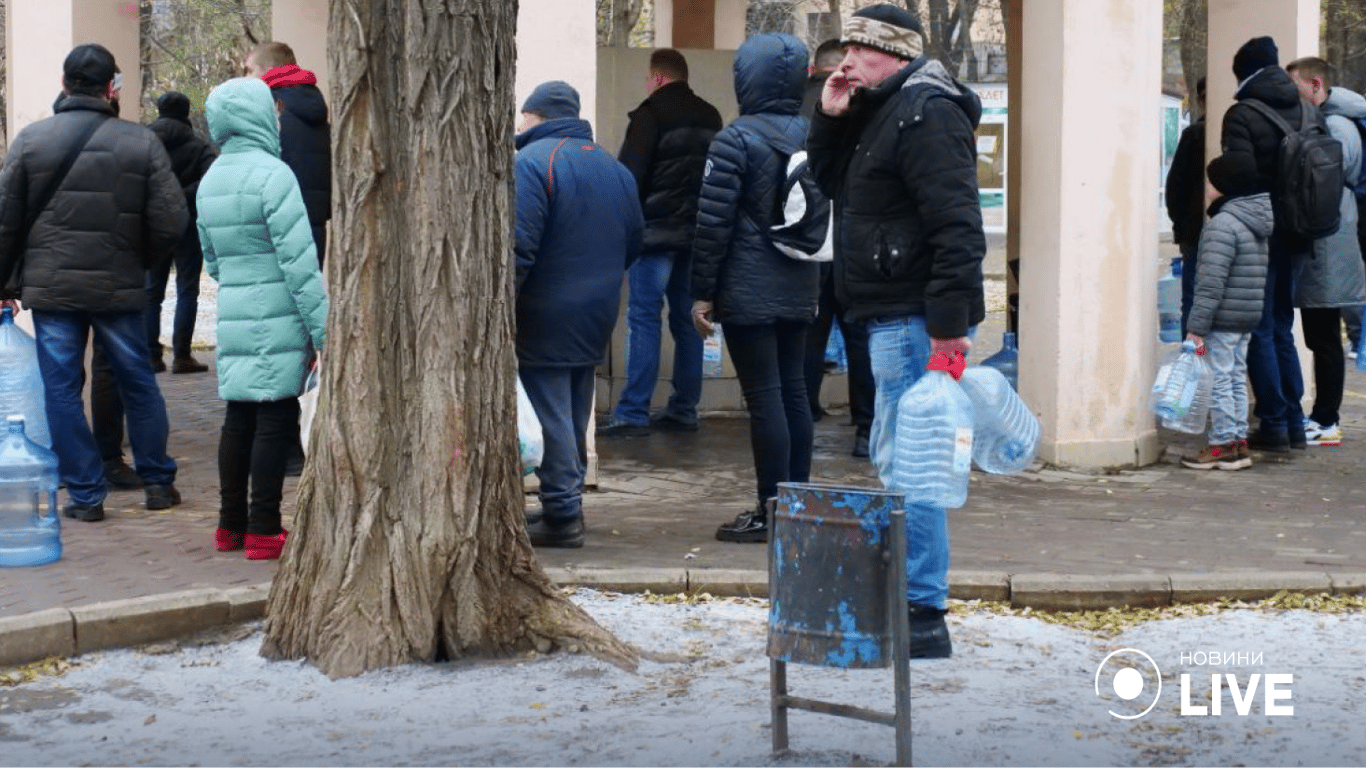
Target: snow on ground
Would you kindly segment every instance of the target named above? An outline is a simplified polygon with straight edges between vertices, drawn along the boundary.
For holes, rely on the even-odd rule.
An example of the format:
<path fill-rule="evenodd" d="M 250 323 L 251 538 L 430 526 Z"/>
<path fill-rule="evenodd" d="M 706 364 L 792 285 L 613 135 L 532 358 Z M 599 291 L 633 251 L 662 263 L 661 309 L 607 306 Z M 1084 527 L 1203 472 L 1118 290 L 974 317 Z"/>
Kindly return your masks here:
<path fill-rule="evenodd" d="M 791 753 L 771 756 L 765 601 L 729 599 L 670 604 L 646 597 L 578 590 L 573 599 L 619 636 L 647 650 L 694 657 L 693 662 L 643 662 L 635 675 L 585 656 L 569 655 L 403 667 L 332 682 L 305 663 L 269 663 L 259 657 L 260 627 L 241 629 L 239 640 L 198 646 L 186 643 L 82 656 L 67 674 L 0 689 L 0 764 L 9 765 L 799 765 L 878 765 L 893 761 L 893 732 L 887 727 L 794 710 L 790 716 Z M 1366 679 L 1359 639 L 1366 631 L 1366 614 L 1234 608 L 1209 615 L 1152 621 L 1108 637 L 1024 616 L 977 610 L 950 617 L 955 656 L 912 664 L 914 757 L 916 765 L 1354 765 L 1366 762 L 1366 737 L 1362 732 Z M 790 664 L 789 685 L 793 694 L 890 711 L 893 703 L 891 669 L 848 672 Z M 1162 689 L 1151 714 L 1129 721 L 1111 716 L 1139 712 L 1156 693 L 1152 674 L 1130 701 L 1117 698 L 1111 659 L 1096 694 L 1097 667 L 1113 650 L 1141 649 L 1162 669 Z M 1190 703 L 1208 707 L 1213 671 L 1233 674 L 1240 691 L 1261 675 L 1243 716 L 1225 685 L 1220 716 L 1181 715 L 1180 674 L 1190 673 Z M 1271 704 L 1294 707 L 1292 716 L 1265 715 L 1264 675 L 1291 673 L 1290 697 Z M 1217 667 L 1192 664 L 1213 651 L 1233 657 Z"/>

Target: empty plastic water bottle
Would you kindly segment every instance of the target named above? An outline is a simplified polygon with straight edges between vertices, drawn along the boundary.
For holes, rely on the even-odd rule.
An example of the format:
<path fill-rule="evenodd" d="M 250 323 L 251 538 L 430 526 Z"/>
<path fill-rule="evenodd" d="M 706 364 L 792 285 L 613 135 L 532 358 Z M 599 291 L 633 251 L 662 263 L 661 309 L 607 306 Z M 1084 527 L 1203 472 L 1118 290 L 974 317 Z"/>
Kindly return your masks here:
<path fill-rule="evenodd" d="M 954 381 L 950 369 L 962 370 L 961 356 L 956 364 L 943 356 L 936 356 L 930 362 L 929 369 L 899 400 L 893 456 L 892 487 L 905 494 L 908 501 L 945 508 L 960 508 L 967 499 L 973 447 L 973 407 L 966 393 Z"/>
<path fill-rule="evenodd" d="M 1037 418 L 1015 391 L 999 369 L 988 367 L 984 364 L 965 370 L 959 382 L 972 403 L 974 418 L 973 431 L 973 459 L 983 471 L 994 474 L 1012 474 L 1020 472 L 1031 466 L 1037 453 L 1041 438 L 1041 428 Z"/>
<path fill-rule="evenodd" d="M 62 551 L 57 503 L 58 475 L 58 459 L 54 453 L 26 437 L 24 419 L 20 416 L 9 416 L 6 421 L 7 430 L 0 438 L 0 566 L 33 566 L 60 560 Z"/>
<path fill-rule="evenodd" d="M 1170 273 L 1162 276 L 1158 281 L 1157 292 L 1159 323 L 1159 340 L 1164 343 L 1174 343 L 1181 340 L 1181 258 L 1172 258 Z"/>
<path fill-rule="evenodd" d="M 1197 355 L 1194 342 L 1187 340 L 1160 370 L 1153 386 L 1153 409 L 1161 419 L 1164 427 L 1177 431 L 1197 434 L 1204 431 L 1212 396 L 1213 373 L 1202 356 Z"/>
<path fill-rule="evenodd" d="M 1005 332 L 1003 336 L 1002 347 L 999 351 L 985 359 L 980 365 L 999 370 L 1013 390 L 1018 390 L 1018 359 L 1017 338 L 1015 332 Z"/>
<path fill-rule="evenodd" d="M 46 447 L 51 447 L 51 440 L 47 419 L 44 387 L 37 359 L 36 341 L 14 323 L 13 309 L 7 306 L 0 309 L 0 419 L 16 414 L 24 417 L 28 438 Z"/>

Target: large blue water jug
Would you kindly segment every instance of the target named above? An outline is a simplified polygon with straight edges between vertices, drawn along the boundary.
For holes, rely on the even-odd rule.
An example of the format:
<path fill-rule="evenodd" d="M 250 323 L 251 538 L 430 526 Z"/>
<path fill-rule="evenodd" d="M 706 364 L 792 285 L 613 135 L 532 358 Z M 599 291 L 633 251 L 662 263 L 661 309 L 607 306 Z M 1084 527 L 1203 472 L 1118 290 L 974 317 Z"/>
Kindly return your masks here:
<path fill-rule="evenodd" d="M 0 421 L 11 414 L 24 416 L 28 438 L 46 447 L 51 447 L 51 440 L 47 419 L 44 386 L 38 364 L 35 340 L 15 324 L 12 308 L 5 306 L 0 311 Z"/>
<path fill-rule="evenodd" d="M 1163 426 L 1172 430 L 1196 434 L 1204 432 L 1212 397 L 1213 374 L 1203 357 L 1197 354 L 1194 342 L 1187 340 L 1160 368 L 1153 385 L 1153 410 L 1161 418 Z"/>
<path fill-rule="evenodd" d="M 973 447 L 973 407 L 967 395 L 946 370 L 931 369 L 903 394 L 899 401 L 894 445 L 891 488 L 905 494 L 907 501 L 945 508 L 960 508 L 967 499 Z"/>
<path fill-rule="evenodd" d="M 1041 428 L 1037 418 L 1019 396 L 999 370 L 984 365 L 966 369 L 959 383 L 971 402 L 974 416 L 973 431 L 973 459 L 983 471 L 994 474 L 1014 474 L 1031 467 L 1037 453 L 1041 439 Z"/>
<path fill-rule="evenodd" d="M 1164 275 L 1159 279 L 1157 287 L 1157 297 L 1159 321 L 1159 340 L 1164 343 L 1173 343 L 1181 341 L 1181 296 L 1182 290 L 1181 281 L 1182 267 L 1180 258 L 1172 258 L 1170 273 Z"/>
<path fill-rule="evenodd" d="M 983 360 L 981 365 L 999 370 L 1012 389 L 1018 390 L 1018 353 L 1016 332 L 1005 332 L 1003 336 L 1002 347 L 999 351 Z"/>
<path fill-rule="evenodd" d="M 57 502 L 58 476 L 58 459 L 54 453 L 26 437 L 24 418 L 10 415 L 6 420 L 7 431 L 0 437 L 0 566 L 32 566 L 58 561 L 62 553 Z"/>

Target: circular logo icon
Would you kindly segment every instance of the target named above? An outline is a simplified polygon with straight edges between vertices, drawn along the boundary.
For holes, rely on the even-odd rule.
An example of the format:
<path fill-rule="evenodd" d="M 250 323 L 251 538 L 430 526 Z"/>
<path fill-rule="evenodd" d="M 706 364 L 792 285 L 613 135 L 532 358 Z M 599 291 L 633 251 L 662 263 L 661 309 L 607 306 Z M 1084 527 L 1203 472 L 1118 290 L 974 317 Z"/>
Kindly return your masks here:
<path fill-rule="evenodd" d="M 1160 696 L 1162 683 L 1160 669 L 1149 655 L 1137 649 L 1124 648 L 1109 653 L 1097 668 L 1094 681 L 1096 695 L 1110 707 L 1109 713 L 1116 718 L 1130 720 L 1145 716 L 1154 708 Z"/>

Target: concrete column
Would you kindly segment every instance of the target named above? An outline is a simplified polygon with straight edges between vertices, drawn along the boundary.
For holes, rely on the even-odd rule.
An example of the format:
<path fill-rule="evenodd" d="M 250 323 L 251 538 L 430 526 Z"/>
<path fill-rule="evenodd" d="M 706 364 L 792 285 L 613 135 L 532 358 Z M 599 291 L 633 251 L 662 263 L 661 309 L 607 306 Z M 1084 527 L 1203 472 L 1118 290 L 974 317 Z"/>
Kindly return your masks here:
<path fill-rule="evenodd" d="M 1005 19 L 1006 33 L 1008 102 L 1007 122 L 1006 269 L 1006 288 L 1007 294 L 1006 331 L 1019 332 L 1019 298 L 1020 236 L 1021 226 L 1019 201 L 1021 197 L 1022 120 L 1025 108 L 1022 93 L 1024 64 L 1022 55 L 1024 10 L 1021 2 L 1009 3 L 1009 16 Z"/>
<path fill-rule="evenodd" d="M 26 125 L 51 115 L 53 103 L 61 90 L 62 62 L 75 44 L 98 43 L 111 50 L 123 74 L 123 118 L 140 121 L 141 81 L 139 46 L 139 12 L 137 0 L 8 0 L 5 14 L 7 54 L 7 116 L 8 134 L 11 139 Z"/>
<path fill-rule="evenodd" d="M 660 48 L 673 47 L 674 11 L 674 0 L 654 0 L 654 48 Z"/>
<path fill-rule="evenodd" d="M 714 30 L 712 47 L 718 50 L 736 50 L 745 40 L 748 0 L 711 0 L 714 4 Z"/>
<path fill-rule="evenodd" d="M 1020 252 L 1027 265 L 1020 274 L 1020 334 L 1027 350 L 1020 377 L 1021 394 L 1039 416 L 1044 431 L 1043 460 L 1073 465 L 1106 466 L 1151 463 L 1158 452 L 1154 420 L 1143 410 L 1155 366 L 1158 195 L 1154 189 L 1159 167 L 1158 145 L 1162 4 L 1111 0 L 1036 0 L 1023 9 L 1022 60 L 1028 68 L 1020 88 L 1020 102 L 1028 105 L 1020 126 Z"/>
<path fill-rule="evenodd" d="M 596 117 L 598 77 L 596 33 L 596 10 L 594 0 L 522 0 L 517 23 L 517 51 L 515 97 L 518 108 L 536 86 L 548 80 L 565 80 L 577 89 L 581 100 L 580 116 L 592 122 Z M 555 51 L 553 56 L 544 55 L 548 51 Z"/>
<path fill-rule="evenodd" d="M 328 60 L 328 44 L 329 0 L 274 0 L 272 7 L 272 40 L 285 43 L 294 51 L 298 66 L 315 74 L 318 79 L 317 85 L 327 99 L 330 109 L 330 68 Z"/>

